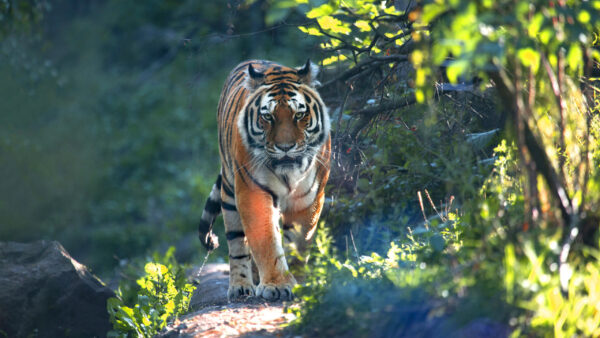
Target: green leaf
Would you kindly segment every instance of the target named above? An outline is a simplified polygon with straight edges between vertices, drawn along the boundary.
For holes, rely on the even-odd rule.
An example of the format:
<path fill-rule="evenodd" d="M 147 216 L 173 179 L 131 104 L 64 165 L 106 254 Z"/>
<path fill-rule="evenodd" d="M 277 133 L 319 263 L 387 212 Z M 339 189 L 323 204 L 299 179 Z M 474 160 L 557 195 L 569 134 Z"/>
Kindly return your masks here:
<path fill-rule="evenodd" d="M 534 15 L 534 16 L 527 27 L 528 27 L 528 32 L 529 36 L 533 38 L 536 37 L 542 25 L 544 19 L 544 15 L 542 13 L 538 13 Z"/>
<path fill-rule="evenodd" d="M 451 63 L 448 67 L 446 72 L 448 78 L 451 83 L 457 83 L 458 79 L 459 76 L 463 74 L 466 70 L 468 68 L 469 64 L 467 60 L 456 60 Z"/>
<path fill-rule="evenodd" d="M 536 73 L 539 67 L 540 57 L 539 52 L 533 48 L 527 47 L 528 48 L 523 48 L 518 51 L 517 55 L 522 64 L 527 67 L 531 67 L 534 73 Z"/>
<path fill-rule="evenodd" d="M 309 27 L 309 28 L 302 26 L 297 27 L 303 32 L 310 35 L 317 36 L 323 36 L 323 35 L 318 29 L 314 27 Z"/>
<path fill-rule="evenodd" d="M 345 55 L 341 54 L 338 56 L 332 56 L 322 60 L 323 67 L 340 61 L 346 60 L 347 58 Z"/>
<path fill-rule="evenodd" d="M 265 23 L 267 26 L 271 26 L 275 24 L 284 20 L 292 11 L 292 9 L 288 8 L 275 8 L 268 11 L 265 16 Z"/>
<path fill-rule="evenodd" d="M 570 46 L 567 56 L 567 60 L 568 64 L 572 71 L 575 71 L 581 67 L 583 63 L 583 55 L 581 49 L 578 44 L 574 43 Z"/>
<path fill-rule="evenodd" d="M 578 13 L 577 18 L 579 22 L 584 23 L 584 24 L 589 22 L 591 18 L 591 17 L 589 12 L 585 10 L 582 10 Z"/>
<path fill-rule="evenodd" d="M 422 20 L 424 24 L 428 24 L 441 14 L 446 11 L 447 7 L 443 4 L 435 3 L 429 3 L 423 7 L 423 13 L 421 17 L 421 21 Z"/>
<path fill-rule="evenodd" d="M 344 23 L 341 21 L 331 16 L 323 16 L 318 18 L 317 17 L 317 21 L 323 30 L 328 30 L 334 33 L 338 33 L 348 35 L 351 31 L 348 23 Z"/>
<path fill-rule="evenodd" d="M 306 13 L 306 17 L 309 18 L 317 18 L 319 17 L 331 15 L 335 10 L 332 6 L 326 3 L 318 7 L 312 9 L 308 12 Z"/>
<path fill-rule="evenodd" d="M 360 29 L 360 31 L 364 32 L 368 32 L 372 30 L 367 20 L 358 20 L 354 22 L 354 25 Z"/>

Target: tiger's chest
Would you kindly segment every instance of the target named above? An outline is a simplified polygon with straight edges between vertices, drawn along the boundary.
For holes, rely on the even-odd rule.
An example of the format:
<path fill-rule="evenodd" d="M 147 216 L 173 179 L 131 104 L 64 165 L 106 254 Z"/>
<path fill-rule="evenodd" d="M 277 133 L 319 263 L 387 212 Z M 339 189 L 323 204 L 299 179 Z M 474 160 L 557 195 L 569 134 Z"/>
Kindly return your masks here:
<path fill-rule="evenodd" d="M 314 164 L 304 172 L 297 170 L 284 173 L 276 173 L 267 169 L 260 170 L 257 176 L 258 181 L 269 188 L 277 198 L 277 206 L 281 212 L 301 210 L 307 207 L 313 203 L 316 197 L 319 185 L 318 182 L 317 171 Z"/>

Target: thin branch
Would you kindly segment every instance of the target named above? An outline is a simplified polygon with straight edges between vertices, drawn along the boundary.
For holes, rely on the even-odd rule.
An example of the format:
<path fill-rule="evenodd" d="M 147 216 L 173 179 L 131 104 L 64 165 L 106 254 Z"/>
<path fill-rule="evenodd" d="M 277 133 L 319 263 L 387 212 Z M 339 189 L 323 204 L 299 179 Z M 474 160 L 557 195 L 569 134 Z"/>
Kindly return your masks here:
<path fill-rule="evenodd" d="M 352 68 L 348 69 L 332 79 L 329 80 L 322 84 L 320 88 L 324 88 L 338 82 L 343 82 L 349 79 L 354 76 L 359 74 L 373 67 L 383 64 L 395 62 L 407 62 L 409 58 L 405 55 L 392 55 L 388 56 L 372 56 L 365 60 L 361 61 Z"/>

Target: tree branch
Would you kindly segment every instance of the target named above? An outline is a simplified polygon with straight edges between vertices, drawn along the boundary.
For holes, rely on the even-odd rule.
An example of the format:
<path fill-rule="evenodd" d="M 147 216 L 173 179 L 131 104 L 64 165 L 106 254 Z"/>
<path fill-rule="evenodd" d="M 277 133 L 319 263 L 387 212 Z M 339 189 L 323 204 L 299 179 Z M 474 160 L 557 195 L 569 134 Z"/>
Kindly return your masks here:
<path fill-rule="evenodd" d="M 394 62 L 407 62 L 409 58 L 405 55 L 391 55 L 389 56 L 381 56 L 377 57 L 373 56 L 360 62 L 353 67 L 343 72 L 337 76 L 332 79 L 327 81 L 320 86 L 320 88 L 325 88 L 335 83 L 339 82 L 343 82 L 349 79 L 354 76 L 359 74 L 368 69 L 379 65 Z"/>

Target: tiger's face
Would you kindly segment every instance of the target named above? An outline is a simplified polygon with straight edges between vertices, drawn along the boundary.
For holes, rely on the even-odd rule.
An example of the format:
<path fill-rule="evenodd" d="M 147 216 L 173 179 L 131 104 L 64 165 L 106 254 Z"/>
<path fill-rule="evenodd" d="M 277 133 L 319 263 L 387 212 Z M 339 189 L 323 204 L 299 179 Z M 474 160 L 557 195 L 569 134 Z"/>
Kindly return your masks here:
<path fill-rule="evenodd" d="M 327 139 L 329 132 L 329 119 L 326 108 L 319 95 L 313 86 L 316 73 L 311 71 L 312 65 L 308 61 L 304 68 L 298 70 L 291 68 L 268 69 L 259 73 L 250 64 L 248 72 L 251 81 L 256 81 L 257 86 L 250 98 L 244 112 L 240 115 L 239 126 L 245 142 L 257 161 L 279 174 L 293 172 L 302 173 L 313 164 L 321 147 Z"/>

